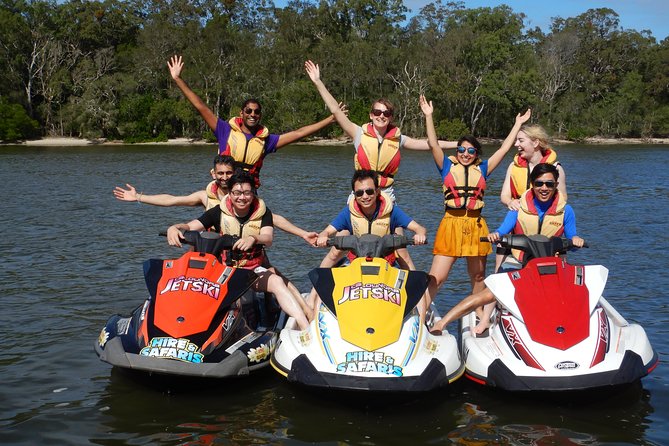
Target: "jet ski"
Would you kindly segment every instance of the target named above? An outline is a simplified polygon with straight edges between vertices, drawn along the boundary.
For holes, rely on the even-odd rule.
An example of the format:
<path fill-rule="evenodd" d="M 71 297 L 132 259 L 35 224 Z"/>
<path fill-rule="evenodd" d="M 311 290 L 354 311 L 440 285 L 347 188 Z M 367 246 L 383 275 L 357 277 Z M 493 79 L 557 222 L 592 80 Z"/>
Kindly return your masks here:
<path fill-rule="evenodd" d="M 402 392 L 406 394 L 424 392 L 448 385 L 460 377 L 465 372 L 456 340 L 452 335 L 436 336 L 430 334 L 416 307 L 429 284 L 426 272 L 404 270 L 391 265 L 383 256 L 412 243 L 406 237 L 397 235 L 378 236 L 367 234 L 360 236 L 342 236 L 330 238 L 329 245 L 341 250 L 349 250 L 357 256 L 349 265 L 335 268 L 316 268 L 309 273 L 309 277 L 320 297 L 315 317 L 307 330 L 301 331 L 290 317 L 271 359 L 272 367 L 291 382 L 313 389 L 384 392 L 388 394 Z"/>
<path fill-rule="evenodd" d="M 475 335 L 472 329 L 478 321 L 474 311 L 460 319 L 461 345 L 466 367 L 465 376 L 477 383 L 510 391 L 544 391 L 551 392 L 608 388 L 636 382 L 651 372 L 658 365 L 658 357 L 641 326 L 625 320 L 602 295 L 608 275 L 608 269 L 600 265 L 571 265 L 563 255 L 574 247 L 570 240 L 558 237 L 508 235 L 501 238 L 500 246 L 521 252 L 522 262 L 503 263 L 499 272 L 486 278 L 485 283 L 495 296 L 497 305 L 491 326 L 481 335 Z"/>
<path fill-rule="evenodd" d="M 115 315 L 108 320 L 94 346 L 100 359 L 118 368 L 167 377 L 223 378 L 247 375 L 252 371 L 266 367 L 286 318 L 270 295 L 256 294 L 251 288 L 258 278 L 253 271 L 234 267 L 221 261 L 221 252 L 231 252 L 229 264 L 234 257 L 233 245 L 236 239 L 230 236 L 207 232 L 186 231 L 184 243 L 194 246 L 194 250 L 184 253 L 180 258 L 168 260 L 151 259 L 144 262 L 144 274 L 148 292 L 146 301 L 133 310 L 129 316 Z"/>

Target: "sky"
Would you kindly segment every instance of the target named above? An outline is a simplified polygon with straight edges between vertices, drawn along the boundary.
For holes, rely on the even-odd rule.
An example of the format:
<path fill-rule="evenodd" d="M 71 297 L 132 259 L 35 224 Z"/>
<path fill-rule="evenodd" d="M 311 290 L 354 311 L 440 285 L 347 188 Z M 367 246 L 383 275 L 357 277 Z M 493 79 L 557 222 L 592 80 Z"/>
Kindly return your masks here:
<path fill-rule="evenodd" d="M 516 13 L 522 13 L 526 14 L 525 25 L 530 28 L 540 27 L 544 32 L 548 32 L 552 17 L 560 17 L 565 18 L 574 17 L 590 9 L 603 8 L 610 8 L 618 14 L 621 27 L 625 29 L 644 30 L 650 30 L 655 39 L 660 42 L 669 36 L 669 0 L 608 0 L 604 1 L 588 0 L 493 0 L 484 1 L 471 0 L 465 0 L 464 3 L 466 8 L 491 7 L 506 4 Z M 431 2 L 431 0 L 404 0 L 405 6 L 412 10 L 413 15 L 419 11 L 421 7 Z"/>

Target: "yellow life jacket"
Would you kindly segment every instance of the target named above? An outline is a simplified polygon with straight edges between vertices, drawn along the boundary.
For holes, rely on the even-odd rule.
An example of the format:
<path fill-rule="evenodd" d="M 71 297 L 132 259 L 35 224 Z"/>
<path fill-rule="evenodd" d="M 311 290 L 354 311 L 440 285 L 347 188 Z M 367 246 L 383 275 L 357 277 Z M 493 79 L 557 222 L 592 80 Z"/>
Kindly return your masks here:
<path fill-rule="evenodd" d="M 216 181 L 214 180 L 209 183 L 206 187 L 205 192 L 206 190 L 207 200 L 205 210 L 208 210 L 218 205 L 221 203 L 218 194 L 218 192 L 220 189 Z"/>
<path fill-rule="evenodd" d="M 262 218 L 265 214 L 267 210 L 266 206 L 263 200 L 258 198 L 254 199 L 251 206 L 249 219 L 245 223 L 241 224 L 235 214 L 230 196 L 227 196 L 221 204 L 221 216 L 220 223 L 221 233 L 240 237 L 241 238 L 252 235 L 259 236 L 262 225 Z M 264 252 L 263 248 L 254 245 L 252 249 L 243 253 L 240 260 L 237 261 L 235 266 L 251 269 L 262 264 L 264 260 Z"/>
<path fill-rule="evenodd" d="M 264 147 L 265 141 L 269 134 L 268 128 L 260 126 L 259 130 L 248 140 L 247 135 L 241 130 L 242 120 L 239 116 L 228 121 L 231 127 L 231 131 L 227 141 L 226 148 L 221 154 L 232 156 L 238 164 L 238 166 L 252 175 L 255 181 L 255 188 L 260 187 L 259 172 L 261 170 L 265 155 Z"/>
<path fill-rule="evenodd" d="M 548 237 L 555 236 L 561 236 L 564 231 L 564 210 L 566 203 L 561 194 L 557 190 L 552 203 L 548 210 L 544 213 L 542 221 L 540 223 L 537 209 L 534 200 L 534 193 L 532 189 L 529 189 L 520 196 L 520 209 L 518 213 L 517 221 L 513 231 L 514 234 L 536 235 L 540 234 Z M 515 258 L 522 261 L 524 253 L 519 250 L 513 249 L 512 254 Z"/>
<path fill-rule="evenodd" d="M 448 156 L 452 163 L 450 170 L 444 179 L 443 189 L 445 209 L 460 209 L 475 210 L 483 208 L 484 204 L 483 198 L 486 185 L 486 181 L 480 168 L 481 160 L 477 159 L 474 163 L 467 166 L 460 164 L 455 156 Z"/>
<path fill-rule="evenodd" d="M 527 190 L 530 188 L 530 167 L 528 161 L 517 154 L 514 156 L 510 178 L 510 186 L 512 198 L 517 199 Z M 557 153 L 551 149 L 547 149 L 544 153 L 539 163 L 546 163 L 558 166 L 559 162 L 557 159 Z"/>
<path fill-rule="evenodd" d="M 364 169 L 376 171 L 379 176 L 379 187 L 384 188 L 391 186 L 394 182 L 394 176 L 398 171 L 401 159 L 400 148 L 400 129 L 394 126 L 390 127 L 380 143 L 372 122 L 362 126 L 363 130 L 360 143 L 358 147 L 354 158 L 354 162 L 356 170 Z"/>
<path fill-rule="evenodd" d="M 365 234 L 372 234 L 382 236 L 390 234 L 390 217 L 393 207 L 392 199 L 381 191 L 379 198 L 379 210 L 376 218 L 370 221 L 363 213 L 355 199 L 350 200 L 349 206 L 353 235 L 359 236 Z"/>

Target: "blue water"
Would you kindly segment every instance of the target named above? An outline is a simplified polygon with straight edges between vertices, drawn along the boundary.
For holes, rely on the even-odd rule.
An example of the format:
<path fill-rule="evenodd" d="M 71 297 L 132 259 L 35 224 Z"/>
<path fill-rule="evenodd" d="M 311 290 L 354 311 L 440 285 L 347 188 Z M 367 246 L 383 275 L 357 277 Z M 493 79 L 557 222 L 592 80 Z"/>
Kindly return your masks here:
<path fill-rule="evenodd" d="M 98 360 L 91 348 L 109 314 L 129 311 L 145 298 L 140 262 L 149 257 L 176 257 L 181 253 L 156 234 L 171 224 L 199 217 L 200 208 L 162 208 L 116 201 L 112 188 L 129 182 L 145 193 L 186 194 L 202 188 L 209 180 L 208 171 L 216 149 L 212 146 L 118 146 L 62 148 L 0 147 L 0 226 L 3 230 L 0 294 L 0 441 L 4 444 L 312 444 L 330 445 L 443 444 L 669 444 L 669 373 L 663 359 L 668 355 L 667 265 L 669 182 L 669 146 L 595 146 L 567 145 L 557 148 L 567 174 L 570 201 L 577 215 L 579 233 L 592 246 L 571 256 L 573 262 L 603 264 L 610 270 L 605 296 L 628 320 L 642 324 L 661 359 L 660 366 L 637 387 L 584 399 L 544 401 L 482 389 L 465 380 L 431 397 L 412 402 L 336 401 L 296 390 L 272 371 L 208 391 L 186 389 L 170 395 L 133 380 Z M 352 170 L 351 147 L 292 146 L 268 158 L 263 169 L 261 194 L 271 208 L 307 229 L 320 231 L 346 203 Z M 439 177 L 428 153 L 405 151 L 396 189 L 399 205 L 434 236 L 442 211 Z M 271 260 L 303 290 L 308 289 L 306 274 L 326 253 L 279 231 L 270 253 Z M 463 262 L 458 262 L 437 300 L 441 311 L 468 293 L 468 280 Z M 497 199 L 505 165 L 492 175 L 484 214 L 491 229 L 499 225 L 506 211 Z M 431 260 L 430 247 L 415 247 L 410 251 L 418 268 L 428 270 Z"/>

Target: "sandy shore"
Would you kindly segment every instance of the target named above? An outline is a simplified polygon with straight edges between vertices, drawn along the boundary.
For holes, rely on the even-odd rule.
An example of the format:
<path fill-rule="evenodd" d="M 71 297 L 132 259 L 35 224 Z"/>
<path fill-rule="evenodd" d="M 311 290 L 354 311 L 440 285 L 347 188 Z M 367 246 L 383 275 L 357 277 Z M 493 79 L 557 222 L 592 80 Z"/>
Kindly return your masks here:
<path fill-rule="evenodd" d="M 47 137 L 42 139 L 19 142 L 13 144 L 31 146 L 78 146 L 101 145 L 120 145 L 125 144 L 121 141 L 111 141 L 102 139 L 92 140 L 79 138 L 61 137 Z M 637 145 L 648 144 L 669 145 L 669 138 L 587 138 L 580 143 L 590 144 L 613 145 Z M 140 143 L 135 145 L 176 145 L 199 144 L 214 144 L 201 140 L 197 140 L 186 138 L 177 138 L 162 142 Z M 325 146 L 338 146 L 350 144 L 350 139 L 344 138 L 339 139 L 318 139 L 296 143 L 303 144 Z M 480 138 L 480 141 L 486 145 L 493 145 L 500 144 L 502 139 Z M 565 140 L 555 139 L 551 141 L 557 145 L 573 144 L 577 142 Z"/>

